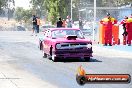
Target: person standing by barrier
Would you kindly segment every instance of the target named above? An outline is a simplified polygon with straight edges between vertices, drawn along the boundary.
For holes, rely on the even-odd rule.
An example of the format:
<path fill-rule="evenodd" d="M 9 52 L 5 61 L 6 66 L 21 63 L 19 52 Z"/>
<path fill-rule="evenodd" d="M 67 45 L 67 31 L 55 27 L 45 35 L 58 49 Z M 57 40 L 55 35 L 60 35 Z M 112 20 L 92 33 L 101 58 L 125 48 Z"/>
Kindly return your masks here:
<path fill-rule="evenodd" d="M 128 34 L 127 38 L 128 44 L 128 46 L 131 46 L 132 38 L 132 18 L 128 18 L 127 20 L 126 29 L 128 30 L 126 30 Z"/>
<path fill-rule="evenodd" d="M 41 23 L 40 22 L 40 17 L 37 17 L 37 33 L 39 33 L 39 27 Z"/>
<path fill-rule="evenodd" d="M 83 23 L 81 19 L 79 19 L 79 29 L 83 29 Z"/>
<path fill-rule="evenodd" d="M 69 16 L 67 16 L 66 23 L 66 27 L 68 28 L 72 28 L 72 21 Z"/>
<path fill-rule="evenodd" d="M 65 18 L 64 20 L 63 18 L 63 25 L 61 26 L 65 28 L 66 24 Z"/>
<path fill-rule="evenodd" d="M 72 28 L 72 21 L 70 19 L 67 23 L 67 27 L 70 28 Z"/>
<path fill-rule="evenodd" d="M 32 35 L 33 37 L 34 31 L 37 37 L 37 20 L 35 15 L 33 15 L 33 21 L 32 19 L 33 26 L 32 30 L 33 30 Z"/>
<path fill-rule="evenodd" d="M 106 14 L 108 15 L 99 22 L 104 26 L 105 31 L 104 36 L 105 43 L 104 46 L 107 46 L 108 43 L 110 45 L 108 46 L 112 46 L 112 29 L 113 25 L 117 23 L 117 20 L 115 18 L 111 17 L 109 13 Z"/>
<path fill-rule="evenodd" d="M 120 24 L 122 24 L 123 28 L 124 31 L 122 35 L 123 35 L 123 45 L 126 45 L 127 41 L 126 43 L 127 39 L 127 35 L 128 35 L 126 26 L 128 17 L 126 15 L 123 20 L 122 20 Z"/>

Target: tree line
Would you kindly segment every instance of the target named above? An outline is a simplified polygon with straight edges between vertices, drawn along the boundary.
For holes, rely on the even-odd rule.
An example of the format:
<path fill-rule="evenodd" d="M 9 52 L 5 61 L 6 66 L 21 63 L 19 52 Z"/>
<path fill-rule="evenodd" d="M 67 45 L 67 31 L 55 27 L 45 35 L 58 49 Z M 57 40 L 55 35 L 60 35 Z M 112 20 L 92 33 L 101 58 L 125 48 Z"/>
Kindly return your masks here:
<path fill-rule="evenodd" d="M 70 15 L 71 9 L 70 11 L 71 7 L 71 0 L 33 0 L 29 1 L 33 4 L 33 8 L 35 8 L 38 14 L 39 12 L 40 16 L 45 15 L 46 15 L 46 18 L 53 23 L 54 23 L 58 20 L 58 16 L 59 17 L 66 19 L 66 16 L 69 15 Z M 78 20 L 79 18 L 79 9 L 84 6 L 86 7 L 93 6 L 94 0 L 72 0 L 73 2 L 72 6 L 73 12 L 73 20 Z M 121 6 L 127 4 L 132 3 L 132 1 L 130 0 L 96 0 L 97 6 L 98 7 L 112 7 Z M 88 4 L 90 3 L 91 5 Z"/>
<path fill-rule="evenodd" d="M 71 10 L 71 0 L 30 0 L 30 2 L 32 6 L 32 8 L 28 10 L 24 10 L 23 8 L 19 7 L 15 10 L 15 17 L 17 21 L 24 20 L 24 22 L 26 22 L 31 18 L 33 14 L 35 14 L 40 17 L 45 18 L 49 21 L 53 22 L 52 23 L 52 24 L 56 23 L 56 22 L 58 19 L 60 17 L 64 19 L 66 19 L 67 16 L 70 15 L 71 11 L 70 8 Z M 85 7 L 89 7 L 89 3 L 90 3 L 92 7 L 94 2 L 94 0 L 72 0 L 73 2 L 72 6 L 73 12 L 73 20 L 78 20 L 79 18 L 79 8 L 80 10 L 83 6 Z M 103 6 L 105 7 L 120 6 L 124 4 L 124 5 L 130 3 L 132 3 L 132 1 L 130 0 L 97 0 L 97 7 L 102 7 L 100 6 L 104 7 Z M 0 7 L 6 6 L 7 0 L 0 0 Z"/>

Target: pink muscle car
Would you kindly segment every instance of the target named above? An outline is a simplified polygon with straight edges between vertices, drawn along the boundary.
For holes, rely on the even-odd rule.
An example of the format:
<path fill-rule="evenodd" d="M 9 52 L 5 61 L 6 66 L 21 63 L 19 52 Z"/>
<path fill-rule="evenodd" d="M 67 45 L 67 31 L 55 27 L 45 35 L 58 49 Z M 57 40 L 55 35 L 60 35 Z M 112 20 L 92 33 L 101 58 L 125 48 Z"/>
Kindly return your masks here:
<path fill-rule="evenodd" d="M 84 37 L 80 29 L 70 28 L 52 28 L 47 30 L 43 33 L 45 33 L 44 36 L 43 40 L 40 41 L 40 49 L 43 50 L 43 57 L 46 58 L 49 56 L 50 56 L 53 61 L 56 61 L 57 59 L 64 58 L 74 58 L 72 57 L 76 58 L 77 57 L 82 58 L 86 60 L 89 60 L 92 55 L 93 51 L 92 50 L 92 42 L 89 40 L 84 38 Z"/>

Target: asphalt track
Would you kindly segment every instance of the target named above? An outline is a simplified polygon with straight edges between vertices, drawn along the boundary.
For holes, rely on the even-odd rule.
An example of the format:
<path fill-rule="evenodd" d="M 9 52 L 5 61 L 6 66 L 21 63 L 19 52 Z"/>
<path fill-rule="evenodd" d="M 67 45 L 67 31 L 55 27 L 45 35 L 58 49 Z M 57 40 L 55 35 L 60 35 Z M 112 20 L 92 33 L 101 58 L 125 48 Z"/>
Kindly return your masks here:
<path fill-rule="evenodd" d="M 0 88 L 132 88 L 132 83 L 128 84 L 87 84 L 83 86 L 78 85 L 76 81 L 76 77 L 77 69 L 81 64 L 88 74 L 128 74 L 132 75 L 132 52 L 128 53 L 125 53 L 120 51 L 104 49 L 101 47 L 94 45 L 93 46 L 94 55 L 89 62 L 86 62 L 82 60 L 76 59 L 64 60 L 60 60 L 57 62 L 52 62 L 51 60 L 42 57 L 42 52 L 39 50 L 38 45 L 38 36 L 30 36 L 31 32 L 9 32 L 11 31 L 6 32 L 2 31 L 1 33 L 0 31 Z"/>

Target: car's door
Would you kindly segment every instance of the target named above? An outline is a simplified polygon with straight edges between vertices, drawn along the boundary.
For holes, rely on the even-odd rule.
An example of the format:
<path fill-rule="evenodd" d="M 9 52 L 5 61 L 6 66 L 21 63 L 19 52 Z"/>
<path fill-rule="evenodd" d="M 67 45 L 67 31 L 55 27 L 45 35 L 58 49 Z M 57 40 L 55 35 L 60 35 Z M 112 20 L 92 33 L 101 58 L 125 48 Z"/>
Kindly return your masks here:
<path fill-rule="evenodd" d="M 50 50 L 51 43 L 50 45 L 51 38 L 50 35 L 51 37 L 51 32 L 52 31 L 48 30 L 46 32 L 46 38 L 44 42 L 45 48 L 44 46 L 45 52 L 45 53 L 49 54 Z"/>
<path fill-rule="evenodd" d="M 44 35 L 43 48 L 43 49 L 46 54 L 47 48 L 46 50 L 47 44 L 47 37 L 48 37 L 47 33 L 48 35 L 47 30 L 44 31 Z"/>

